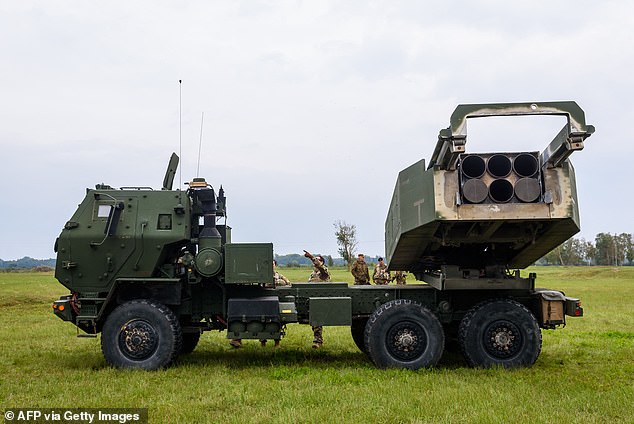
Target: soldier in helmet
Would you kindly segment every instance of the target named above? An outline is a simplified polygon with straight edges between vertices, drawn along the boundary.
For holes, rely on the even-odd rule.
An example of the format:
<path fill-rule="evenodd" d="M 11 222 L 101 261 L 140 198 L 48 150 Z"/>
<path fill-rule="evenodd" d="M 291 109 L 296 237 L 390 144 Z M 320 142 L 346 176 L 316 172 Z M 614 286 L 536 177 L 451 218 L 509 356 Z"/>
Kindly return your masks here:
<path fill-rule="evenodd" d="M 310 259 L 314 265 L 314 269 L 309 278 L 308 282 L 329 282 L 331 277 L 329 272 L 325 264 L 324 258 L 320 255 L 314 256 L 304 249 L 304 256 Z M 313 326 L 314 338 L 312 347 L 316 349 L 321 347 L 323 343 L 323 326 Z"/>
<path fill-rule="evenodd" d="M 383 258 L 379 257 L 378 259 L 378 263 L 375 267 L 373 275 L 373 279 L 376 285 L 384 285 L 388 284 L 391 279 L 389 270 L 387 272 L 387 266 L 384 262 Z"/>
<path fill-rule="evenodd" d="M 370 283 L 369 271 L 364 255 L 360 253 L 356 261 L 352 264 L 351 272 L 354 277 L 355 285 L 369 285 Z"/>

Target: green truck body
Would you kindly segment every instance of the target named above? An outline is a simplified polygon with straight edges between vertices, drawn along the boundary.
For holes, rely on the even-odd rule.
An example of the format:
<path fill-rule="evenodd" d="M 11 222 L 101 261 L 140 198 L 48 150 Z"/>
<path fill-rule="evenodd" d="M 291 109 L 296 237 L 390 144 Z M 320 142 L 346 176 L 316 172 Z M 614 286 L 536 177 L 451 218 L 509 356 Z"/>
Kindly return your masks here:
<path fill-rule="evenodd" d="M 523 278 L 513 269 L 526 267 L 580 230 L 574 171 L 568 158 L 595 129 L 585 123 L 583 111 L 573 102 L 460 105 L 453 114 L 450 128 L 443 129 L 428 167 L 423 159 L 399 173 L 385 225 L 387 259 L 391 270 L 409 271 L 422 283 L 413 285 L 349 286 L 345 283 L 300 283 L 274 287 L 272 243 L 231 243 L 231 228 L 220 223 L 226 216 L 226 199 L 222 186 L 217 193 L 202 177 L 193 180 L 186 191 L 171 189 L 179 157 L 172 155 L 161 190 L 139 187 L 114 188 L 101 184 L 90 190 L 55 242 L 57 261 L 55 277 L 71 292 L 53 303 L 54 314 L 92 336 L 101 333 L 102 350 L 109 365 L 127 368 L 157 369 L 170 365 L 179 355 L 193 351 L 203 331 L 221 330 L 231 339 L 281 339 L 289 322 L 322 326 L 349 326 L 356 345 L 379 367 L 417 368 L 434 366 L 443 354 L 446 338 L 456 338 L 468 363 L 473 366 L 531 366 L 541 352 L 541 328 L 553 328 L 565 324 L 566 316 L 582 316 L 580 301 L 553 290 L 535 289 L 535 274 Z M 567 116 L 567 124 L 543 152 L 466 154 L 466 119 L 471 117 L 550 114 Z"/>

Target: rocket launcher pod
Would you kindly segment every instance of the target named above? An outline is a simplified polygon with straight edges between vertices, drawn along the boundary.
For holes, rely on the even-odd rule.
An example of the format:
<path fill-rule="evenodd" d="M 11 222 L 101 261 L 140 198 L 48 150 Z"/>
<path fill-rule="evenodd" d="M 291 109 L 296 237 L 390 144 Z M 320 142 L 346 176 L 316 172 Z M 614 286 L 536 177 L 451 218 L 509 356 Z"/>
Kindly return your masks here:
<path fill-rule="evenodd" d="M 450 127 L 440 131 L 437 144 L 428 167 L 422 159 L 399 173 L 386 222 L 386 252 L 391 270 L 406 270 L 418 275 L 450 264 L 461 268 L 484 269 L 491 267 L 525 268 L 579 231 L 580 225 L 574 169 L 569 159 L 572 152 L 583 149 L 583 141 L 594 132 L 594 126 L 586 125 L 584 113 L 575 102 L 551 102 L 547 103 L 520 103 L 465 105 L 458 106 L 452 115 Z M 520 115 L 561 115 L 567 117 L 567 123 L 543 151 L 515 152 L 467 153 L 465 148 L 467 139 L 466 122 L 468 118 L 495 116 L 515 116 Z"/>

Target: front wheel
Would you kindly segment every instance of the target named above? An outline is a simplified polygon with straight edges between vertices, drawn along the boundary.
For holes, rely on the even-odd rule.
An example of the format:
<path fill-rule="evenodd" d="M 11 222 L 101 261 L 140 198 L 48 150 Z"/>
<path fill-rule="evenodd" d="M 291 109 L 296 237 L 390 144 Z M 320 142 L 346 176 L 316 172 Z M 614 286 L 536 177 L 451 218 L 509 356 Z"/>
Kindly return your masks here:
<path fill-rule="evenodd" d="M 471 366 L 486 368 L 494 366 L 502 366 L 507 368 L 520 367 L 528 367 L 535 363 L 540 353 L 542 340 L 539 326 L 534 316 L 524 305 L 509 299 L 500 299 L 481 303 L 472 308 L 461 321 L 459 331 L 459 342 L 466 360 Z"/>
<path fill-rule="evenodd" d="M 136 368 L 148 370 L 155 370 L 170 365 L 181 350 L 182 338 L 181 327 L 174 313 L 168 308 L 160 303 L 147 300 L 135 300 L 123 304 L 116 308 L 108 317 L 104 325 L 101 340 L 102 351 L 107 362 L 113 366 L 123 368 Z"/>
<path fill-rule="evenodd" d="M 426 308 L 417 303 L 404 299 L 399 299 L 382 304 L 369 318 L 365 331 L 365 345 L 368 355 L 377 366 L 381 368 L 394 367 L 399 368 L 416 369 L 435 366 L 441 358 L 444 347 L 444 334 L 442 326 L 437 317 Z"/>

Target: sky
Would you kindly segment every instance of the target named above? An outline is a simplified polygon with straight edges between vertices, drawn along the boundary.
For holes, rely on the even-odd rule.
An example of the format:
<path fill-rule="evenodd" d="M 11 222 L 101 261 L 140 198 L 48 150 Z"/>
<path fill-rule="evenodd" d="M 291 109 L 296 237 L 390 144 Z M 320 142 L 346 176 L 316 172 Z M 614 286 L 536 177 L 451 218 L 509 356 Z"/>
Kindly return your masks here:
<path fill-rule="evenodd" d="M 85 189 L 103 182 L 112 186 L 149 186 L 160 189 L 171 152 L 181 153 L 181 168 L 175 180 L 175 188 L 199 174 L 215 187 L 224 186 L 228 200 L 228 219 L 234 242 L 272 242 L 276 254 L 311 252 L 338 255 L 333 223 L 338 220 L 357 226 L 358 251 L 371 255 L 384 255 L 384 223 L 398 172 L 422 158 L 430 160 L 440 129 L 448 126 L 450 115 L 458 104 L 472 103 L 574 100 L 586 111 L 586 119 L 597 131 L 571 159 L 576 169 L 582 230 L 580 236 L 592 241 L 598 232 L 632 233 L 634 148 L 628 128 L 634 120 L 633 2 L 577 0 L 514 2 L 500 0 L 452 1 L 121 1 L 95 2 L 58 0 L 18 1 L 0 0 L 0 192 L 0 259 L 52 258 L 54 241 L 85 195 Z M 563 117 L 470 119 L 468 127 L 467 152 L 542 151 L 564 123 Z"/>

